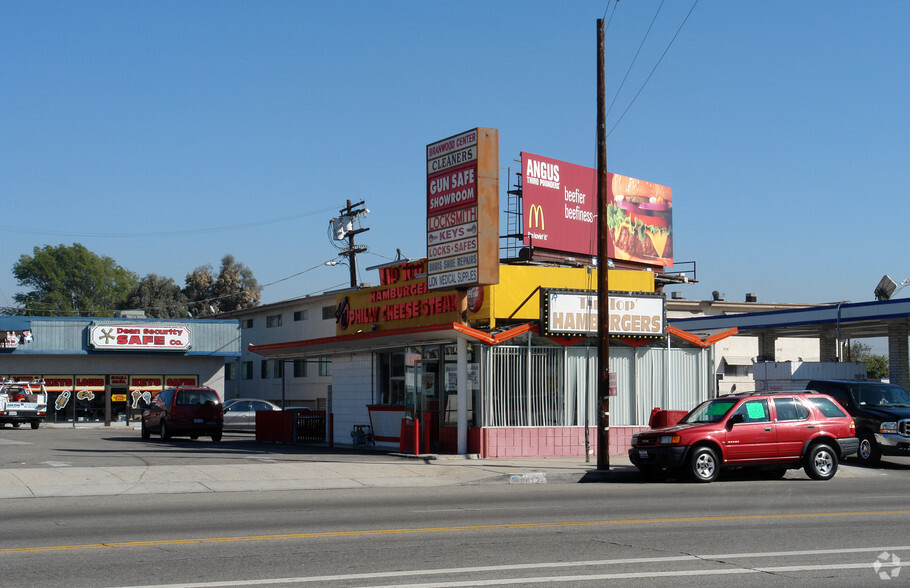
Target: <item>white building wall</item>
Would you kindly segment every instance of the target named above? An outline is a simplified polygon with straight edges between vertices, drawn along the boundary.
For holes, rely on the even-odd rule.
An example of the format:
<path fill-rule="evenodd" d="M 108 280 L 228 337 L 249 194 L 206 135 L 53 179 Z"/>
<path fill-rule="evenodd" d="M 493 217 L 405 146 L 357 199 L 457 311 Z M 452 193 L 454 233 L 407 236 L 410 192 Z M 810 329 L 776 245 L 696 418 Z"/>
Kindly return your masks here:
<path fill-rule="evenodd" d="M 367 406 L 373 402 L 374 383 L 372 353 L 335 354 L 332 359 L 333 376 L 331 405 L 334 416 L 334 444 L 350 445 L 352 441 L 351 432 L 355 425 L 370 425 L 370 420 Z"/>
<path fill-rule="evenodd" d="M 241 325 L 241 356 L 234 367 L 235 379 L 226 382 L 225 390 L 227 398 L 247 397 L 258 398 L 280 403 L 283 389 L 285 404 L 289 406 L 303 405 L 321 409 L 325 407 L 329 390 L 332 384 L 332 376 L 319 376 L 317 360 L 311 358 L 307 365 L 307 376 L 294 378 L 293 362 L 289 361 L 284 364 L 284 379 L 273 377 L 274 371 L 270 368 L 268 377 L 262 378 L 262 362 L 268 358 L 249 352 L 249 344 L 256 345 L 325 338 L 335 336 L 335 317 L 323 319 L 323 307 L 335 308 L 335 295 L 322 295 L 303 298 L 229 314 L 230 318 L 240 319 Z M 243 362 L 250 362 L 252 379 L 242 379 Z M 268 327 L 269 317 L 281 315 L 281 324 Z M 299 313 L 300 320 L 294 320 L 295 313 Z"/>

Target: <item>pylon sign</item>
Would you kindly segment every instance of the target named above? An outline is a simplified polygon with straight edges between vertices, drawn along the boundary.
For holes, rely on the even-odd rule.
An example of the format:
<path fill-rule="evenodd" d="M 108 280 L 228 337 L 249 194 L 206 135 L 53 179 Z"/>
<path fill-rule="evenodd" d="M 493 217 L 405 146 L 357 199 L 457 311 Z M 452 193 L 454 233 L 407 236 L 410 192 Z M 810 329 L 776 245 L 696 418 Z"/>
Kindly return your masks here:
<path fill-rule="evenodd" d="M 498 204 L 499 182 L 498 129 L 476 128 L 434 143 L 427 145 L 427 276 L 429 289 L 458 289 L 499 283 L 499 208 Z"/>

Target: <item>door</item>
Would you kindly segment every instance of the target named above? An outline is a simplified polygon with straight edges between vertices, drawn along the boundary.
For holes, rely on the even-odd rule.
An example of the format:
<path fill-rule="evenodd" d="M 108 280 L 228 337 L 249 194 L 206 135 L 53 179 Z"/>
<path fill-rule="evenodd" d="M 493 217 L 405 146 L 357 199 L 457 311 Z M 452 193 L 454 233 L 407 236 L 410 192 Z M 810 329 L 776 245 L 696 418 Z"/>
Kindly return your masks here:
<path fill-rule="evenodd" d="M 242 430 L 251 428 L 249 422 L 255 413 L 252 413 L 251 402 L 242 400 L 230 404 L 223 412 L 224 416 L 223 427 L 226 430 Z"/>
<path fill-rule="evenodd" d="M 435 354 L 430 348 L 424 350 L 424 359 L 418 362 L 417 380 L 418 384 L 417 397 L 417 413 L 421 423 L 421 428 L 427 430 L 420 442 L 429 444 L 426 450 L 432 452 L 439 452 L 440 432 L 440 376 L 438 347 Z"/>
<path fill-rule="evenodd" d="M 797 397 L 775 397 L 773 401 L 775 412 L 775 425 L 777 432 L 778 456 L 784 458 L 799 458 L 804 442 L 811 434 L 809 429 L 812 425 L 809 419 L 811 413 L 809 409 L 801 403 Z"/>
<path fill-rule="evenodd" d="M 747 462 L 751 460 L 773 458 L 777 455 L 776 443 L 777 439 L 774 425 L 771 421 L 769 407 L 767 399 L 746 400 L 738 407 L 728 419 L 728 423 L 737 416 L 741 416 L 742 420 L 727 427 L 725 449 L 725 462 Z"/>

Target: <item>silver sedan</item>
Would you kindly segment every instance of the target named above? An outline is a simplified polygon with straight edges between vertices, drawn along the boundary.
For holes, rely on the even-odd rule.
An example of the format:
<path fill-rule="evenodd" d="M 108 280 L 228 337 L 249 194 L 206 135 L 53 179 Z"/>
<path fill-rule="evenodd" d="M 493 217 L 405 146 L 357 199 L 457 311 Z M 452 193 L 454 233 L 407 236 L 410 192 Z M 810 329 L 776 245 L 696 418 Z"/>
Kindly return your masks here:
<path fill-rule="evenodd" d="M 280 411 L 281 407 L 271 402 L 259 399 L 247 398 L 238 398 L 225 401 L 223 406 L 224 418 L 223 430 L 228 431 L 244 431 L 255 432 L 256 426 L 256 411 Z"/>

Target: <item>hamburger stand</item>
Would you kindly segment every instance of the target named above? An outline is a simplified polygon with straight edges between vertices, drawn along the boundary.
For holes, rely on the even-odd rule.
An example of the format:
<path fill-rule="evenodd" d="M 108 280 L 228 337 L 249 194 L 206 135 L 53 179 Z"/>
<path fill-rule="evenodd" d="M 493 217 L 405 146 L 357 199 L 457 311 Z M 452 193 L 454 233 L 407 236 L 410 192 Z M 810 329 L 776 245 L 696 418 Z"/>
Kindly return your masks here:
<path fill-rule="evenodd" d="M 380 286 L 339 292 L 336 297 L 336 333 L 334 337 L 251 345 L 250 351 L 279 361 L 331 356 L 332 382 L 328 403 L 333 420 L 330 443 L 350 444 L 355 432 L 369 430 L 379 447 L 410 452 L 475 453 L 484 457 L 593 455 L 597 418 L 594 394 L 597 370 L 596 323 L 595 213 L 594 170 L 522 153 L 522 185 L 508 193 L 522 195 L 524 247 L 517 258 L 500 262 L 498 131 L 478 127 L 427 146 L 427 258 L 378 266 Z M 633 433 L 646 427 L 655 406 L 679 410 L 693 405 L 713 392 L 713 374 L 706 354 L 712 342 L 667 327 L 664 296 L 657 291 L 658 271 L 672 264 L 671 189 L 611 173 L 613 199 L 611 257 L 619 267 L 610 271 L 610 370 L 613 374 L 610 454 L 623 454 Z"/>

